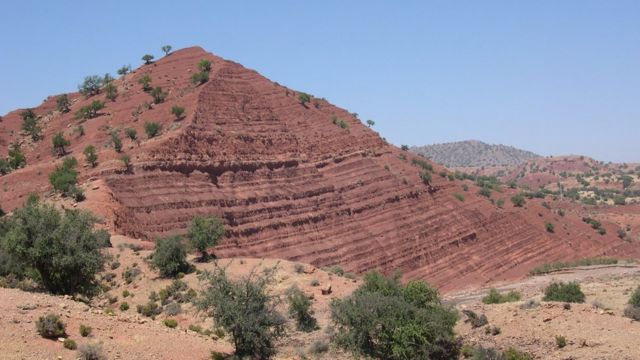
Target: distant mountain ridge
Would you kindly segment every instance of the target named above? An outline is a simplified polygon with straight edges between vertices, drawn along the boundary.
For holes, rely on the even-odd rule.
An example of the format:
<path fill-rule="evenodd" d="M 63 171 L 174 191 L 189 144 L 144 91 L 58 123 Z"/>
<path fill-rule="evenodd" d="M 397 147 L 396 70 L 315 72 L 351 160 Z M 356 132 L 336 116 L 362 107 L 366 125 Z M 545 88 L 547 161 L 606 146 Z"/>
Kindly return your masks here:
<path fill-rule="evenodd" d="M 429 158 L 435 162 L 450 167 L 469 167 L 492 166 L 511 166 L 521 164 L 531 159 L 540 157 L 541 156 L 532 152 L 501 144 L 489 144 L 475 140 L 462 141 L 411 147 L 411 151 Z"/>

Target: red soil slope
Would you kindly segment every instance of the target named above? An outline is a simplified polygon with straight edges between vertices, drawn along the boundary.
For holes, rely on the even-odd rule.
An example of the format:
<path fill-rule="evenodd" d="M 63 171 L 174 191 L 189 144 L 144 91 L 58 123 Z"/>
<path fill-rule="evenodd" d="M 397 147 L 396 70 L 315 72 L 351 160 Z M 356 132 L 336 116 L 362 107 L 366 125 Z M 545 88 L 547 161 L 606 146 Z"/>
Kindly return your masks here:
<path fill-rule="evenodd" d="M 70 153 L 81 160 L 83 147 L 93 143 L 99 151 L 99 166 L 81 169 L 81 184 L 102 184 L 100 191 L 87 191 L 87 200 L 79 205 L 100 213 L 117 232 L 148 238 L 183 232 L 194 215 L 218 215 L 225 220 L 228 231 L 216 253 L 222 257 L 240 256 L 284 258 L 322 266 L 339 264 L 348 271 L 360 272 L 374 268 L 389 272 L 399 268 L 407 278 L 425 278 L 446 290 L 525 274 L 535 263 L 603 254 L 631 254 L 629 245 L 621 241 L 572 237 L 567 241 L 559 241 L 561 235 L 546 233 L 539 217 L 523 210 L 501 210 L 477 194 L 474 185 L 465 193 L 460 182 L 436 175 L 443 169 L 436 166 L 432 184 L 440 189 L 431 194 L 418 177 L 419 169 L 411 164 L 412 155 L 390 145 L 346 111 L 318 98 L 301 106 L 297 92 L 266 79 L 258 73 L 193 47 L 176 52 L 150 65 L 145 65 L 116 81 L 120 95 L 115 102 L 108 102 L 101 116 L 83 123 L 85 136 L 74 135 L 73 111 L 93 100 L 74 94 L 71 114 L 56 113 L 53 96 L 35 109 L 45 127 L 45 140 L 32 145 L 19 131 L 19 110 L 5 116 L 0 124 L 0 142 L 22 141 L 27 152 L 28 166 L 3 177 L 0 198 L 5 211 L 20 205 L 29 191 L 48 192 L 47 176 L 57 160 L 51 151 L 51 136 L 61 130 L 71 139 Z M 111 130 L 132 127 L 138 129 L 139 144 L 124 139 L 124 152 L 132 158 L 133 171 L 126 174 L 109 140 Z M 133 117 L 132 112 L 151 99 L 136 81 L 144 74 L 150 74 L 153 86 L 162 86 L 168 93 L 167 100 Z M 213 64 L 209 82 L 196 87 L 189 82 L 200 58 L 210 59 Z M 141 126 L 152 119 L 163 124 L 162 135 L 148 140 Z M 185 118 L 176 122 L 169 109 L 177 103 L 187 109 Z M 347 123 L 347 130 L 332 123 L 333 115 Z M 454 198 L 454 193 L 465 194 L 464 203 Z"/>

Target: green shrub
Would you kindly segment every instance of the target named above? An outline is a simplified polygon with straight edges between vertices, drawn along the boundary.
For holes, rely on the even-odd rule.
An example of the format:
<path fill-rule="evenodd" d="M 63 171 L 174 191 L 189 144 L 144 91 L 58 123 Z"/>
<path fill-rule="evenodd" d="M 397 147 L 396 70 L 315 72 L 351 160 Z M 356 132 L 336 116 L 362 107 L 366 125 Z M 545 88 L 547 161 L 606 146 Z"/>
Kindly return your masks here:
<path fill-rule="evenodd" d="M 128 308 L 130 308 L 128 303 L 126 302 L 122 302 L 120 305 L 120 310 L 122 311 L 126 311 L 130 309 Z"/>
<path fill-rule="evenodd" d="M 144 316 L 153 318 L 162 312 L 162 308 L 154 301 L 150 300 L 147 304 L 143 305 L 137 305 L 136 309 L 138 313 Z"/>
<path fill-rule="evenodd" d="M 175 105 L 171 108 L 171 112 L 176 118 L 176 120 L 180 120 L 182 117 L 185 111 L 185 109 L 186 108 Z"/>
<path fill-rule="evenodd" d="M 36 328 L 41 337 L 52 339 L 54 339 L 65 336 L 65 325 L 60 319 L 58 315 L 50 313 L 45 316 L 40 316 L 36 323 Z"/>
<path fill-rule="evenodd" d="M 159 123 L 155 122 L 145 122 L 144 127 L 144 129 L 146 133 L 148 138 L 152 138 L 156 136 L 157 136 L 161 129 L 161 125 Z"/>
<path fill-rule="evenodd" d="M 70 145 L 70 144 L 69 140 L 65 139 L 63 134 L 62 132 L 58 132 L 53 136 L 52 141 L 53 150 L 57 153 L 58 156 L 63 156 L 67 153 L 65 147 Z"/>
<path fill-rule="evenodd" d="M 27 135 L 30 135 L 33 141 L 38 141 L 41 137 L 42 128 L 39 124 L 39 121 L 35 113 L 31 108 L 21 112 L 22 121 L 21 128 Z"/>
<path fill-rule="evenodd" d="M 500 294 L 495 288 L 491 288 L 488 295 L 482 298 L 482 302 L 485 304 L 498 304 L 502 303 L 520 301 L 521 297 L 519 293 L 515 291 L 511 291 L 506 294 Z"/>
<path fill-rule="evenodd" d="M 107 360 L 106 356 L 103 354 L 102 347 L 98 344 L 80 344 L 78 351 L 80 356 L 79 360 Z"/>
<path fill-rule="evenodd" d="M 94 75 L 90 76 L 86 76 L 82 84 L 78 85 L 79 92 L 83 95 L 87 97 L 95 95 L 99 93 L 103 83 L 104 79 L 98 75 Z"/>
<path fill-rule="evenodd" d="M 268 285 L 272 283 L 274 270 L 260 273 L 251 272 L 249 276 L 236 280 L 231 280 L 226 274 L 225 269 L 216 267 L 213 272 L 205 275 L 209 285 L 204 291 L 198 303 L 198 308 L 213 317 L 214 323 L 230 335 L 235 346 L 235 354 L 240 358 L 247 357 L 265 359 L 270 358 L 275 352 L 274 342 L 284 335 L 284 328 L 285 320 L 277 311 L 278 298 L 266 292 Z"/>
<path fill-rule="evenodd" d="M 311 301 L 299 288 L 294 286 L 287 290 L 287 298 L 289 315 L 296 320 L 297 328 L 298 330 L 308 332 L 318 329 L 317 321 L 313 316 L 313 311 L 311 308 Z"/>
<path fill-rule="evenodd" d="M 310 281 L 310 285 L 313 287 L 316 287 L 320 285 L 320 283 L 318 279 L 313 279 Z"/>
<path fill-rule="evenodd" d="M 640 307 L 636 307 L 629 305 L 624 309 L 624 316 L 633 319 L 637 321 L 640 321 Z"/>
<path fill-rule="evenodd" d="M 155 104 L 159 104 L 165 101 L 166 96 L 167 94 L 163 91 L 161 87 L 157 86 L 158 87 L 153 88 L 149 93 L 152 97 Z"/>
<path fill-rule="evenodd" d="M 66 113 L 70 111 L 70 101 L 67 94 L 59 95 L 56 99 L 56 110 L 62 112 L 62 113 Z"/>
<path fill-rule="evenodd" d="M 398 275 L 388 279 L 376 272 L 370 272 L 365 275 L 363 284 L 350 296 L 344 299 L 336 299 L 331 304 L 332 318 L 336 332 L 334 340 L 338 346 L 351 351 L 355 356 L 362 355 L 374 358 L 395 359 L 442 358 L 442 359 L 457 358 L 460 344 L 454 339 L 453 328 L 457 319 L 456 312 L 440 305 L 439 299 L 435 298 L 421 290 L 414 290 L 431 288 L 427 286 L 416 286 L 410 291 L 400 285 Z M 425 306 L 418 299 L 430 299 Z M 422 295 L 413 297 L 416 293 Z"/>
<path fill-rule="evenodd" d="M 204 72 L 209 72 L 211 69 L 211 61 L 210 61 L 206 59 L 201 59 L 198 63 L 198 67 L 199 71 Z"/>
<path fill-rule="evenodd" d="M 162 277 L 175 277 L 178 273 L 189 271 L 190 267 L 186 260 L 187 253 L 184 245 L 179 236 L 173 236 L 160 239 L 156 241 L 156 246 L 151 258 L 152 265 L 158 269 Z"/>
<path fill-rule="evenodd" d="M 511 347 L 506 350 L 502 353 L 503 360 L 533 360 L 533 357 L 516 349 L 512 347 Z"/>
<path fill-rule="evenodd" d="M 55 191 L 61 192 L 65 196 L 69 195 L 72 188 L 77 182 L 77 173 L 74 168 L 77 164 L 77 160 L 72 157 L 68 157 L 63 160 L 63 163 L 55 168 L 49 175 L 49 181 Z"/>
<path fill-rule="evenodd" d="M 343 276 L 345 272 L 344 271 L 339 265 L 334 265 L 325 270 L 330 273 L 339 276 Z"/>
<path fill-rule="evenodd" d="M 107 99 L 113 102 L 116 100 L 118 94 L 117 89 L 117 87 L 112 83 L 114 82 L 108 82 L 104 87 L 105 95 L 106 99 Z"/>
<path fill-rule="evenodd" d="M 165 319 L 163 322 L 165 326 L 169 327 L 170 328 L 176 328 L 178 324 L 176 320 L 172 319 Z"/>
<path fill-rule="evenodd" d="M 460 201 L 463 202 L 465 201 L 465 199 L 463 195 L 458 193 L 453 193 L 453 196 Z"/>
<path fill-rule="evenodd" d="M 131 296 L 131 293 L 129 291 L 125 289 L 125 290 L 122 291 L 122 297 L 125 298 Z"/>
<path fill-rule="evenodd" d="M 76 118 L 85 120 L 94 118 L 98 116 L 98 112 L 105 107 L 105 103 L 99 100 L 92 100 L 91 104 L 81 107 L 76 113 Z"/>
<path fill-rule="evenodd" d="M 555 338 L 556 344 L 558 348 L 564 348 L 567 344 L 566 338 L 564 336 L 556 335 Z"/>
<path fill-rule="evenodd" d="M 521 193 L 514 195 L 511 199 L 511 201 L 515 207 L 522 207 L 525 203 L 526 202 L 524 197 Z"/>
<path fill-rule="evenodd" d="M 87 337 L 91 334 L 92 330 L 92 327 L 81 324 L 79 328 L 79 332 L 82 337 Z"/>
<path fill-rule="evenodd" d="M 467 316 L 465 323 L 470 323 L 473 329 L 474 328 L 478 328 L 488 324 L 488 320 L 485 314 L 477 315 L 474 311 L 470 310 L 462 310 L 463 314 Z"/>
<path fill-rule="evenodd" d="M 573 303 L 583 303 L 585 300 L 585 294 L 581 291 L 579 283 L 573 282 L 567 283 L 559 282 L 552 282 L 545 290 L 545 295 L 543 299 L 545 301 L 553 301 Z"/>
<path fill-rule="evenodd" d="M 426 185 L 430 185 L 431 180 L 432 182 L 432 177 L 430 172 L 426 170 L 423 170 L 419 175 L 420 178 L 422 182 Z"/>
<path fill-rule="evenodd" d="M 145 54 L 142 58 L 143 61 L 145 61 L 145 65 L 149 65 L 154 58 L 154 56 L 149 54 Z"/>
<path fill-rule="evenodd" d="M 149 75 L 145 74 L 138 80 L 138 83 L 142 85 L 142 89 L 146 92 L 151 90 L 151 85 L 150 87 L 151 82 L 151 78 Z"/>
<path fill-rule="evenodd" d="M 202 334 L 203 332 L 203 330 L 201 326 L 193 324 L 190 324 L 188 327 L 189 330 L 197 333 Z"/>
<path fill-rule="evenodd" d="M 64 348 L 71 350 L 75 350 L 77 349 L 77 345 L 75 341 L 71 339 L 65 339 L 63 343 Z"/>
<path fill-rule="evenodd" d="M 120 75 L 125 75 L 131 71 L 131 66 L 129 65 L 123 65 L 122 67 L 117 70 L 117 74 Z"/>
<path fill-rule="evenodd" d="M 539 275 L 561 270 L 582 266 L 605 265 L 617 264 L 618 260 L 614 258 L 602 257 L 598 257 L 594 258 L 588 258 L 567 262 L 557 262 L 544 264 L 536 267 L 530 270 L 530 275 Z"/>
<path fill-rule="evenodd" d="M 225 232 L 223 223 L 219 218 L 215 217 L 207 218 L 195 217 L 190 224 L 187 235 L 191 247 L 201 253 L 201 259 L 205 261 L 208 257 L 207 249 L 216 245 Z"/>
<path fill-rule="evenodd" d="M 7 161 L 10 169 L 17 169 L 23 167 L 26 163 L 26 156 L 22 153 L 20 143 L 12 143 L 9 148 Z"/>
<path fill-rule="evenodd" d="M 97 160 L 98 156 L 97 156 L 95 147 L 92 145 L 87 145 L 83 151 L 84 156 L 85 154 L 85 159 L 87 163 L 94 167 L 97 165 Z"/>
<path fill-rule="evenodd" d="M 630 298 L 628 303 L 632 306 L 638 308 L 640 308 L 640 286 L 638 286 L 632 294 Z"/>
<path fill-rule="evenodd" d="M 209 73 L 207 72 L 197 72 L 199 73 L 194 73 L 192 76 L 192 83 L 198 85 L 206 83 L 209 79 Z"/>
<path fill-rule="evenodd" d="M 545 222 L 545 227 L 546 231 L 550 233 L 554 233 L 554 225 L 552 223 L 548 222 L 546 224 Z"/>
<path fill-rule="evenodd" d="M 177 315 L 182 311 L 181 306 L 179 303 L 175 302 L 170 302 L 172 303 L 167 304 L 164 309 L 164 313 L 169 316 L 173 316 Z"/>
<path fill-rule="evenodd" d="M 326 342 L 318 340 L 316 340 L 311 344 L 309 348 L 309 352 L 313 354 L 319 354 L 326 353 L 329 349 L 329 344 Z"/>
<path fill-rule="evenodd" d="M 309 102 L 311 98 L 309 94 L 303 92 L 299 94 L 298 99 L 300 103 L 300 104 L 304 105 Z"/>
<path fill-rule="evenodd" d="M 407 145 L 401 145 L 401 147 L 400 147 L 402 151 L 407 151 L 409 150 L 409 146 Z"/>
<path fill-rule="evenodd" d="M 13 215 L 4 223 L 5 231 L 1 234 L 0 243 L 4 244 L 4 249 L 12 259 L 26 268 L 31 268 L 38 274 L 37 278 L 46 289 L 55 293 L 73 294 L 77 292 L 88 293 L 92 290 L 95 283 L 95 275 L 103 269 L 104 258 L 100 251 L 99 234 L 92 228 L 96 220 L 90 213 L 78 210 L 67 210 L 63 213 L 59 212 L 54 206 L 41 204 L 36 200 L 28 201 L 25 207 L 14 210 Z"/>
<path fill-rule="evenodd" d="M 136 129 L 132 128 L 125 128 L 124 131 L 125 135 L 131 140 L 136 140 L 137 136 L 137 133 Z"/>

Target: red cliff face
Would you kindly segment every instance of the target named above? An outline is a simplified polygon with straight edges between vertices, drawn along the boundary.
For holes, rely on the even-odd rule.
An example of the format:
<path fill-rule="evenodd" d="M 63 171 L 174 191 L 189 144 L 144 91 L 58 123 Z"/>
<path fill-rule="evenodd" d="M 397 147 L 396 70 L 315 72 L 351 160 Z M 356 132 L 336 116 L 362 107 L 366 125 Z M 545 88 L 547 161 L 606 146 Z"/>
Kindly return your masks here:
<path fill-rule="evenodd" d="M 54 112 L 55 99 L 51 98 L 35 110 L 45 126 L 45 139 L 33 145 L 19 134 L 19 112 L 9 113 L 0 124 L 2 142 L 24 141 L 29 165 L 2 178 L 5 191 L 0 194 L 5 211 L 19 205 L 28 192 L 48 190 L 47 175 L 52 168 L 51 139 L 54 133 L 64 130 L 71 141 L 70 152 L 81 161 L 83 147 L 91 143 L 99 150 L 99 166 L 81 169 L 81 183 L 90 179 L 103 179 L 114 207 L 106 216 L 116 232 L 149 238 L 184 232 L 194 215 L 219 215 L 226 223 L 227 235 L 215 252 L 220 257 L 245 256 L 291 259 L 321 266 L 339 264 L 347 271 L 361 272 L 376 268 L 389 273 L 398 268 L 408 278 L 425 278 L 446 290 L 525 274 L 535 263 L 626 251 L 625 243 L 577 238 L 560 242 L 560 235 L 547 234 L 540 222 L 521 210 L 501 210 L 477 194 L 474 185 L 464 192 L 462 182 L 437 175 L 443 169 L 435 166 L 431 192 L 418 176 L 420 169 L 412 164 L 413 155 L 393 147 L 348 112 L 316 97 L 303 106 L 298 99 L 299 93 L 264 78 L 256 72 L 204 52 L 201 48 L 190 48 L 176 52 L 115 81 L 120 94 L 115 102 L 108 102 L 101 116 L 84 122 L 85 136 L 73 136 L 73 111 L 93 100 L 74 94 L 71 114 Z M 110 132 L 128 127 L 137 128 L 140 144 L 123 139 L 125 153 L 131 157 L 133 171 L 125 174 L 110 143 Z M 148 107 L 141 104 L 152 101 L 137 82 L 144 73 L 152 77 L 152 86 L 162 86 L 168 93 L 166 102 Z M 209 81 L 196 87 L 190 81 L 201 57 L 213 61 Z M 147 140 L 143 130 L 144 121 L 158 121 L 164 126 L 161 136 Z M 183 119 L 176 121 L 169 111 L 174 104 L 187 108 Z M 465 201 L 457 200 L 453 193 L 464 194 Z M 91 195 L 86 201 L 91 208 Z"/>

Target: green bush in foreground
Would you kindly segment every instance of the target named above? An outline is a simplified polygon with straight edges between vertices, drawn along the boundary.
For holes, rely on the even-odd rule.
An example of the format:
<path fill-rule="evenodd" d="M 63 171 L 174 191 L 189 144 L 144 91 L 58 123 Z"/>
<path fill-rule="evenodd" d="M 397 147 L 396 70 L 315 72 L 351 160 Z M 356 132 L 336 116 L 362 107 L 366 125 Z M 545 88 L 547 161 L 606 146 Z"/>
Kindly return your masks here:
<path fill-rule="evenodd" d="M 308 332 L 318 329 L 317 321 L 313 316 L 313 311 L 311 308 L 311 300 L 299 288 L 294 286 L 287 290 L 287 300 L 289 307 L 289 315 L 296 320 L 297 328 L 298 330 Z"/>
<path fill-rule="evenodd" d="M 155 249 L 151 259 L 152 265 L 158 269 L 162 277 L 174 277 L 179 273 L 189 271 L 190 267 L 186 260 L 187 253 L 184 244 L 182 244 L 180 237 L 174 236 L 157 240 Z"/>
<path fill-rule="evenodd" d="M 75 350 L 77 349 L 77 345 L 75 341 L 71 339 L 65 339 L 63 343 L 63 346 L 67 349 L 71 350 Z"/>
<path fill-rule="evenodd" d="M 632 306 L 638 308 L 640 308 L 640 286 L 638 286 L 632 294 L 630 298 L 628 303 Z"/>
<path fill-rule="evenodd" d="M 215 217 L 207 218 L 195 217 L 189 227 L 187 235 L 191 247 L 201 253 L 201 260 L 206 260 L 209 256 L 207 249 L 216 245 L 225 232 L 223 223 L 219 218 Z"/>
<path fill-rule="evenodd" d="M 371 272 L 365 275 L 363 284 L 350 296 L 344 299 L 335 299 L 331 305 L 332 317 L 336 332 L 333 340 L 337 345 L 350 351 L 356 356 L 363 355 L 374 358 L 395 359 L 446 359 L 457 358 L 460 346 L 454 337 L 453 330 L 457 317 L 455 311 L 442 306 L 434 289 L 426 284 L 418 285 L 418 281 L 410 287 L 403 287 L 399 282 L 399 276 L 387 278 L 376 272 Z"/>
<path fill-rule="evenodd" d="M 42 337 L 51 339 L 55 339 L 61 337 L 65 335 L 65 327 L 64 323 L 60 320 L 59 316 L 52 313 L 50 313 L 45 316 L 39 317 L 36 323 L 36 328 L 38 332 Z"/>
<path fill-rule="evenodd" d="M 554 301 L 572 303 L 584 303 L 585 299 L 585 295 L 581 290 L 580 285 L 576 282 L 565 283 L 561 282 L 552 282 L 545 290 L 545 295 L 543 299 L 545 301 Z"/>
<path fill-rule="evenodd" d="M 500 294 L 495 288 L 491 288 L 488 295 L 482 298 L 482 302 L 485 304 L 498 304 L 502 303 L 520 301 L 521 297 L 519 293 L 515 291 L 511 291 L 505 294 Z"/>
<path fill-rule="evenodd" d="M 92 327 L 81 324 L 79 328 L 79 332 L 82 337 L 86 337 L 90 335 L 92 331 Z"/>

